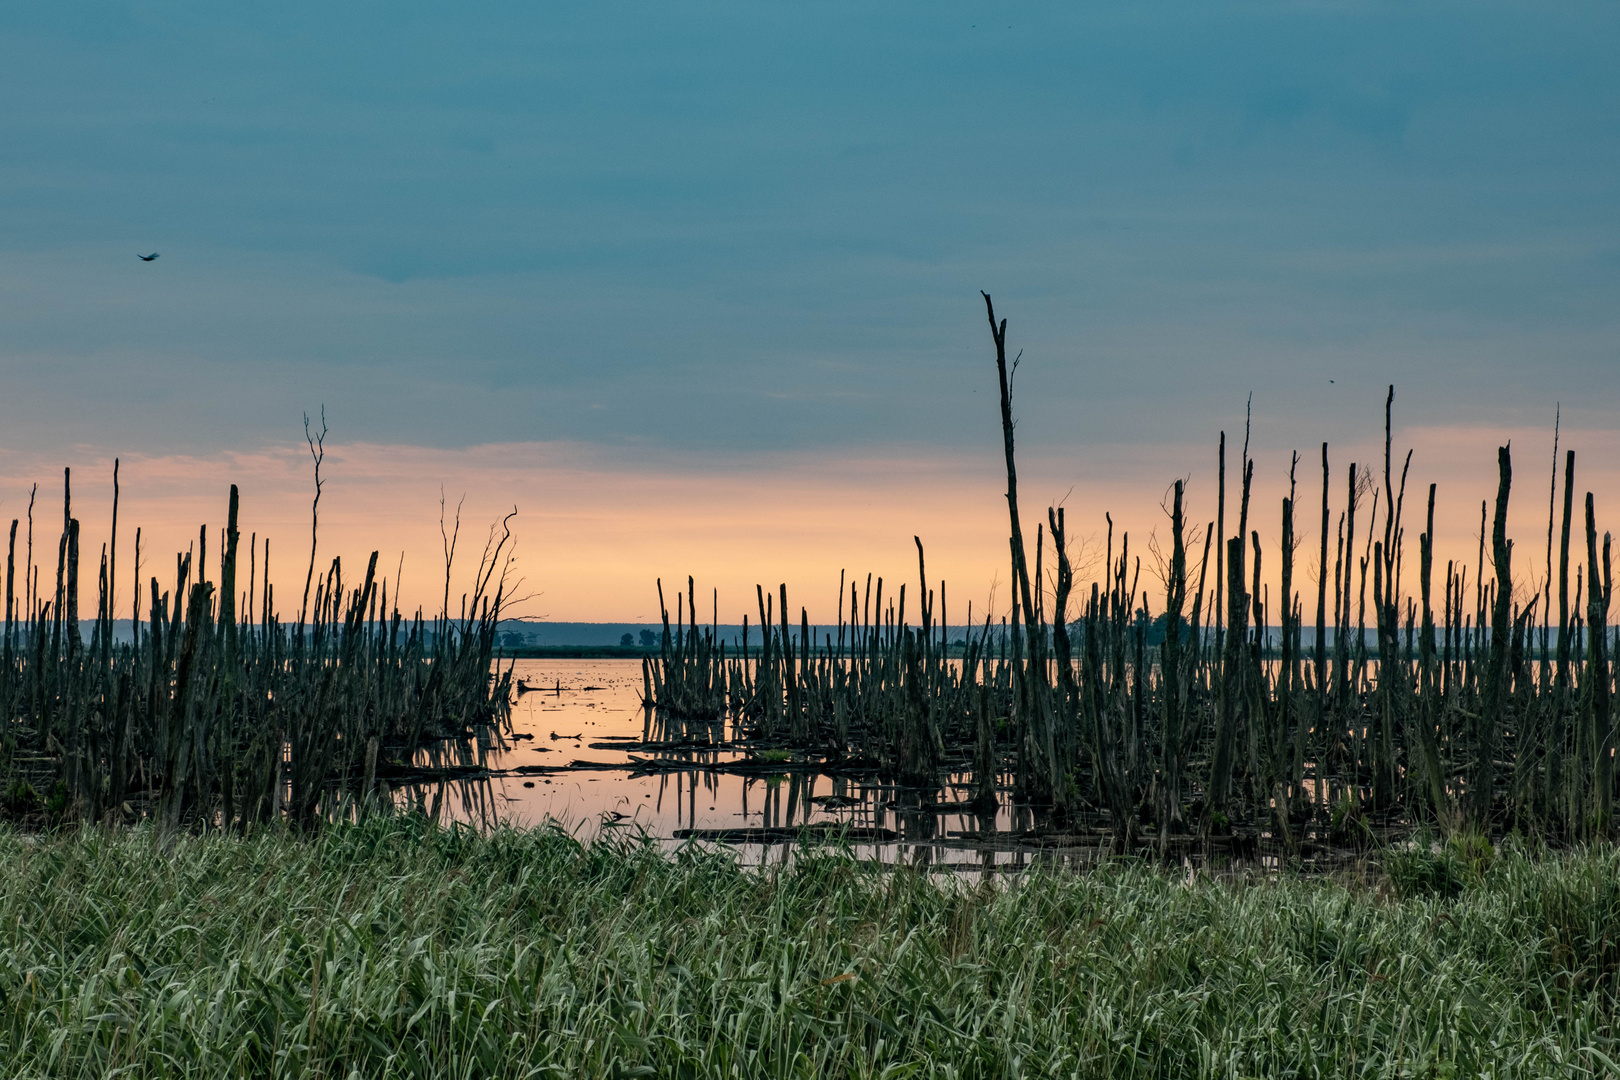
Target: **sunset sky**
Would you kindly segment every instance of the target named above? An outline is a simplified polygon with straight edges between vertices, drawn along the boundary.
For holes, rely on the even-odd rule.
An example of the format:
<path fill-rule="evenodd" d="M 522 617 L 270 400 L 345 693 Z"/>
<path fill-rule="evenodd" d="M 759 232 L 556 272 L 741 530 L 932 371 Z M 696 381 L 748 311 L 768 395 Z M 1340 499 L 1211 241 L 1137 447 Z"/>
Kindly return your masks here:
<path fill-rule="evenodd" d="M 35 551 L 54 558 L 65 466 L 91 555 L 106 536 L 113 460 L 120 458 L 120 604 L 129 602 L 133 527 L 160 581 L 199 526 L 222 527 L 229 484 L 242 487 L 244 533 L 268 534 L 283 609 L 305 577 L 313 486 L 303 415 L 328 419 L 319 555 L 358 570 L 372 549 L 411 605 L 436 606 L 445 586 L 439 500 L 465 501 L 454 591 L 464 589 L 490 523 L 514 508 L 523 616 L 575 621 L 656 620 L 656 577 L 719 588 L 722 622 L 751 610 L 754 585 L 784 583 L 817 622 L 830 620 L 840 569 L 913 582 L 917 534 L 957 613 L 1007 601 L 1006 517 L 992 347 L 979 290 L 991 292 L 1023 357 L 1015 384 L 1026 528 L 1065 504 L 1078 560 L 1106 537 L 1105 510 L 1144 556 L 1169 484 L 1185 478 L 1198 535 L 1214 513 L 1216 441 L 1225 430 L 1232 477 L 1252 392 L 1255 509 L 1272 581 L 1291 451 L 1298 450 L 1303 579 L 1314 580 L 1323 440 L 1330 443 L 1335 518 L 1351 461 L 1381 465 L 1384 391 L 1395 383 L 1395 447 L 1414 451 L 1406 508 L 1411 586 L 1426 485 L 1438 482 L 1442 554 L 1474 562 L 1480 501 L 1495 494 L 1496 446 L 1513 443 L 1515 568 L 1526 589 L 1543 574 L 1555 409 L 1604 528 L 1620 529 L 1620 15 L 1613 3 L 934 3 L 920 4 L 10 4 L 0 17 L 0 519 L 23 517 L 36 482 Z"/>

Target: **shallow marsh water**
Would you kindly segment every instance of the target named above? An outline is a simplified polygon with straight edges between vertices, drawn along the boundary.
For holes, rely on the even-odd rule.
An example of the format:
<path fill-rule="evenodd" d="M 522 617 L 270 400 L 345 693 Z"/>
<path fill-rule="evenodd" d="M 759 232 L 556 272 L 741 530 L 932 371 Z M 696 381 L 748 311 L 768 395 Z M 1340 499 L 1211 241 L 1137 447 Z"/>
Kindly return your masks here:
<path fill-rule="evenodd" d="M 421 754 L 419 764 L 482 766 L 488 775 L 449 784 L 404 785 L 397 796 L 445 818 L 487 824 L 500 819 L 525 828 L 555 822 L 584 840 L 610 829 L 642 830 L 668 844 L 679 844 L 681 831 L 823 825 L 892 831 L 896 839 L 854 844 L 856 852 L 866 858 L 975 870 L 1019 868 L 1037 858 L 1089 862 L 1098 856 L 1092 847 L 1071 846 L 1050 850 L 1011 842 L 1011 836 L 1026 825 L 1004 799 L 994 816 L 948 806 L 970 797 L 967 775 L 936 794 L 938 805 L 922 807 L 921 793 L 862 778 L 792 768 L 775 775 L 739 775 L 714 768 L 750 757 L 740 749 L 653 751 L 641 749 L 645 726 L 641 661 L 633 659 L 515 660 L 514 679 L 529 689 L 513 698 L 511 741 L 489 744 Z M 792 842 L 736 843 L 748 862 L 787 857 Z M 657 772 L 646 772 L 638 762 L 657 761 Z"/>

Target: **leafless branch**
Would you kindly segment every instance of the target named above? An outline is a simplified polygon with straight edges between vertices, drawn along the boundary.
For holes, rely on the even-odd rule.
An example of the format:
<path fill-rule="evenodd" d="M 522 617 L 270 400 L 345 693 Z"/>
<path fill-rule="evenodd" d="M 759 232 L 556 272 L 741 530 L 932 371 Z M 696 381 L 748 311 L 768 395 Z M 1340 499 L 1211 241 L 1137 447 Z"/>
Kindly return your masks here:
<path fill-rule="evenodd" d="M 312 504 L 312 519 L 311 552 L 298 625 L 303 628 L 307 618 L 309 599 L 317 550 L 318 532 L 318 507 L 323 487 L 320 471 L 324 456 L 324 440 L 328 431 L 325 419 L 323 403 L 320 410 L 321 428 L 318 434 L 312 433 L 310 417 L 304 413 L 304 428 L 314 467 L 315 492 Z"/>

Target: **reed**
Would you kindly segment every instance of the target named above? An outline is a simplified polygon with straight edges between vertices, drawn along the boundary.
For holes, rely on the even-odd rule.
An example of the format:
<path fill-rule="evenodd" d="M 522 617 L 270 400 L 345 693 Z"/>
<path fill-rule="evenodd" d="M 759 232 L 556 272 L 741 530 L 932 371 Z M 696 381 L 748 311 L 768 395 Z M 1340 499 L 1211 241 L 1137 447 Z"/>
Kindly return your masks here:
<path fill-rule="evenodd" d="M 80 532 L 67 475 L 54 592 L 14 591 L 19 568 L 24 582 L 36 582 L 30 517 L 25 561 L 18 565 L 14 520 L 7 560 L 6 619 L 0 665 L 0 763 L 5 815 L 32 822 L 130 822 L 149 818 L 165 830 L 196 826 L 244 830 L 284 818 L 302 829 L 388 801 L 387 783 L 424 743 L 496 730 L 507 721 L 511 671 L 495 671 L 495 631 L 506 596 L 504 558 L 509 532 L 492 539 L 460 616 L 406 617 L 391 603 L 373 551 L 359 583 L 346 579 L 340 558 L 321 570 L 313 552 L 299 618 L 289 625 L 279 617 L 270 578 L 270 541 L 249 538 L 246 581 L 242 581 L 237 488 L 232 485 L 216 563 L 209 563 L 206 526 L 191 549 L 178 555 L 169 586 L 152 575 L 144 591 L 137 531 L 130 637 L 115 641 L 113 603 L 117 545 L 116 466 L 113 532 L 98 561 L 96 608 L 87 641 L 79 625 Z"/>
<path fill-rule="evenodd" d="M 832 850 L 802 850 L 788 866 L 754 870 L 690 846 L 668 855 L 652 842 L 626 838 L 581 845 L 560 830 L 444 830 L 415 813 L 331 827 L 300 843 L 269 829 L 252 836 L 84 829 L 37 836 L 0 829 L 0 1056 L 10 1077 L 497 1077 L 578 1076 L 985 1077 L 1614 1076 L 1620 855 L 1592 849 L 1538 860 L 1480 845 L 1414 846 L 1340 879 L 1187 876 L 1124 860 L 1083 875 L 1040 869 L 976 884 L 858 863 Z"/>
<path fill-rule="evenodd" d="M 739 744 L 789 747 L 844 770 L 859 769 L 918 790 L 923 804 L 948 802 L 951 785 L 967 785 L 984 801 L 999 791 L 1046 828 L 1092 827 L 1123 851 L 1151 838 L 1163 853 L 1195 843 L 1279 844 L 1290 857 L 1419 828 L 1501 835 L 1514 831 L 1562 844 L 1614 836 L 1615 791 L 1610 539 L 1597 531 L 1593 495 L 1585 498 L 1585 559 L 1576 558 L 1575 601 L 1568 598 L 1575 453 L 1565 455 L 1562 530 L 1556 529 L 1556 449 L 1545 587 L 1518 594 L 1506 525 L 1513 478 L 1511 450 L 1499 448 L 1496 500 L 1481 505 L 1481 543 L 1470 605 L 1467 568 L 1449 562 L 1435 597 L 1433 484 L 1417 546 L 1417 589 L 1408 584 L 1405 496 L 1412 455 L 1393 448 L 1393 386 L 1385 400 L 1382 484 L 1365 465 L 1351 464 L 1335 529 L 1329 449 L 1325 443 L 1314 640 L 1308 641 L 1296 576 L 1296 454 L 1280 514 L 1281 594 L 1274 602 L 1263 585 L 1261 529 L 1250 528 L 1253 464 L 1246 431 L 1239 462 L 1234 534 L 1227 534 L 1224 433 L 1218 518 L 1201 529 L 1186 520 L 1181 483 L 1174 484 L 1159 616 L 1128 535 L 1109 535 L 1103 578 L 1077 597 L 1062 508 L 1050 508 L 1030 551 L 1019 514 L 1008 328 L 985 296 L 1001 398 L 1013 592 L 1009 617 L 977 625 L 961 650 L 949 647 L 943 583 L 929 582 L 920 539 L 913 623 L 905 591 L 840 584 L 837 626 L 812 629 L 804 607 L 793 621 L 786 588 L 759 591 L 759 634 L 728 652 L 688 603 L 665 621 L 664 648 L 648 665 L 649 731 L 687 745 Z M 1559 583 L 1557 611 L 1550 604 L 1555 534 Z"/>

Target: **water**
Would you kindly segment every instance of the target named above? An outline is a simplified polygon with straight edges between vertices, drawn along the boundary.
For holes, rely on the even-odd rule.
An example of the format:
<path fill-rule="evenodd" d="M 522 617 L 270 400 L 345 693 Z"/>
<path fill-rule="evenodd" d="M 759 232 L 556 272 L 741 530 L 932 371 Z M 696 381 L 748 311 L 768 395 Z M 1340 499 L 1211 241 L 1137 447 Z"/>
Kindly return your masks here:
<path fill-rule="evenodd" d="M 689 837 L 687 831 L 783 829 L 778 835 L 724 838 L 747 864 L 790 860 L 800 826 L 850 827 L 854 854 L 864 859 L 976 874 L 1017 870 L 1037 862 L 1085 868 L 1105 858 L 1108 838 L 1102 829 L 1042 830 L 1030 812 L 1003 795 L 994 814 L 979 815 L 965 804 L 973 794 L 972 776 L 958 773 L 933 793 L 897 787 L 869 776 L 843 775 L 821 763 L 765 764 L 743 748 L 646 749 L 641 663 L 634 659 L 517 660 L 513 678 L 528 690 L 514 696 L 511 739 L 445 742 L 418 753 L 416 763 L 439 773 L 393 780 L 393 797 L 436 818 L 487 827 L 501 821 L 521 828 L 556 824 L 585 841 L 616 831 L 644 833 L 666 847 L 722 842 L 714 836 Z M 1262 836 L 1258 851 L 1245 858 L 1215 850 L 1190 851 L 1183 857 L 1190 870 L 1278 872 L 1285 861 L 1278 843 Z M 1349 850 L 1308 857 L 1299 868 L 1324 870 L 1355 860 Z M 459 775 L 446 781 L 446 767 Z"/>
<path fill-rule="evenodd" d="M 446 818 L 487 824 L 499 820 L 527 828 L 553 821 L 584 840 L 611 830 L 641 830 L 673 845 L 684 830 L 754 829 L 809 825 L 847 826 L 892 832 L 894 838 L 857 842 L 856 852 L 866 858 L 974 870 L 1019 868 L 1038 857 L 1088 862 L 1098 857 L 1093 841 L 1044 847 L 1016 842 L 1012 834 L 1031 825 L 1004 801 L 995 814 L 979 815 L 950 805 L 971 798 L 970 777 L 959 776 L 935 796 L 941 805 L 921 806 L 922 793 L 858 777 L 831 775 L 791 765 L 776 773 L 755 763 L 755 776 L 718 771 L 751 757 L 743 750 L 651 751 L 640 749 L 645 723 L 641 661 L 628 659 L 516 660 L 514 678 L 529 690 L 514 697 L 511 742 L 431 751 L 418 758 L 422 764 L 458 765 L 478 775 L 455 784 L 410 783 L 395 789 L 401 798 Z M 793 843 L 735 843 L 749 862 L 785 857 Z M 660 771 L 646 773 L 648 761 Z"/>

